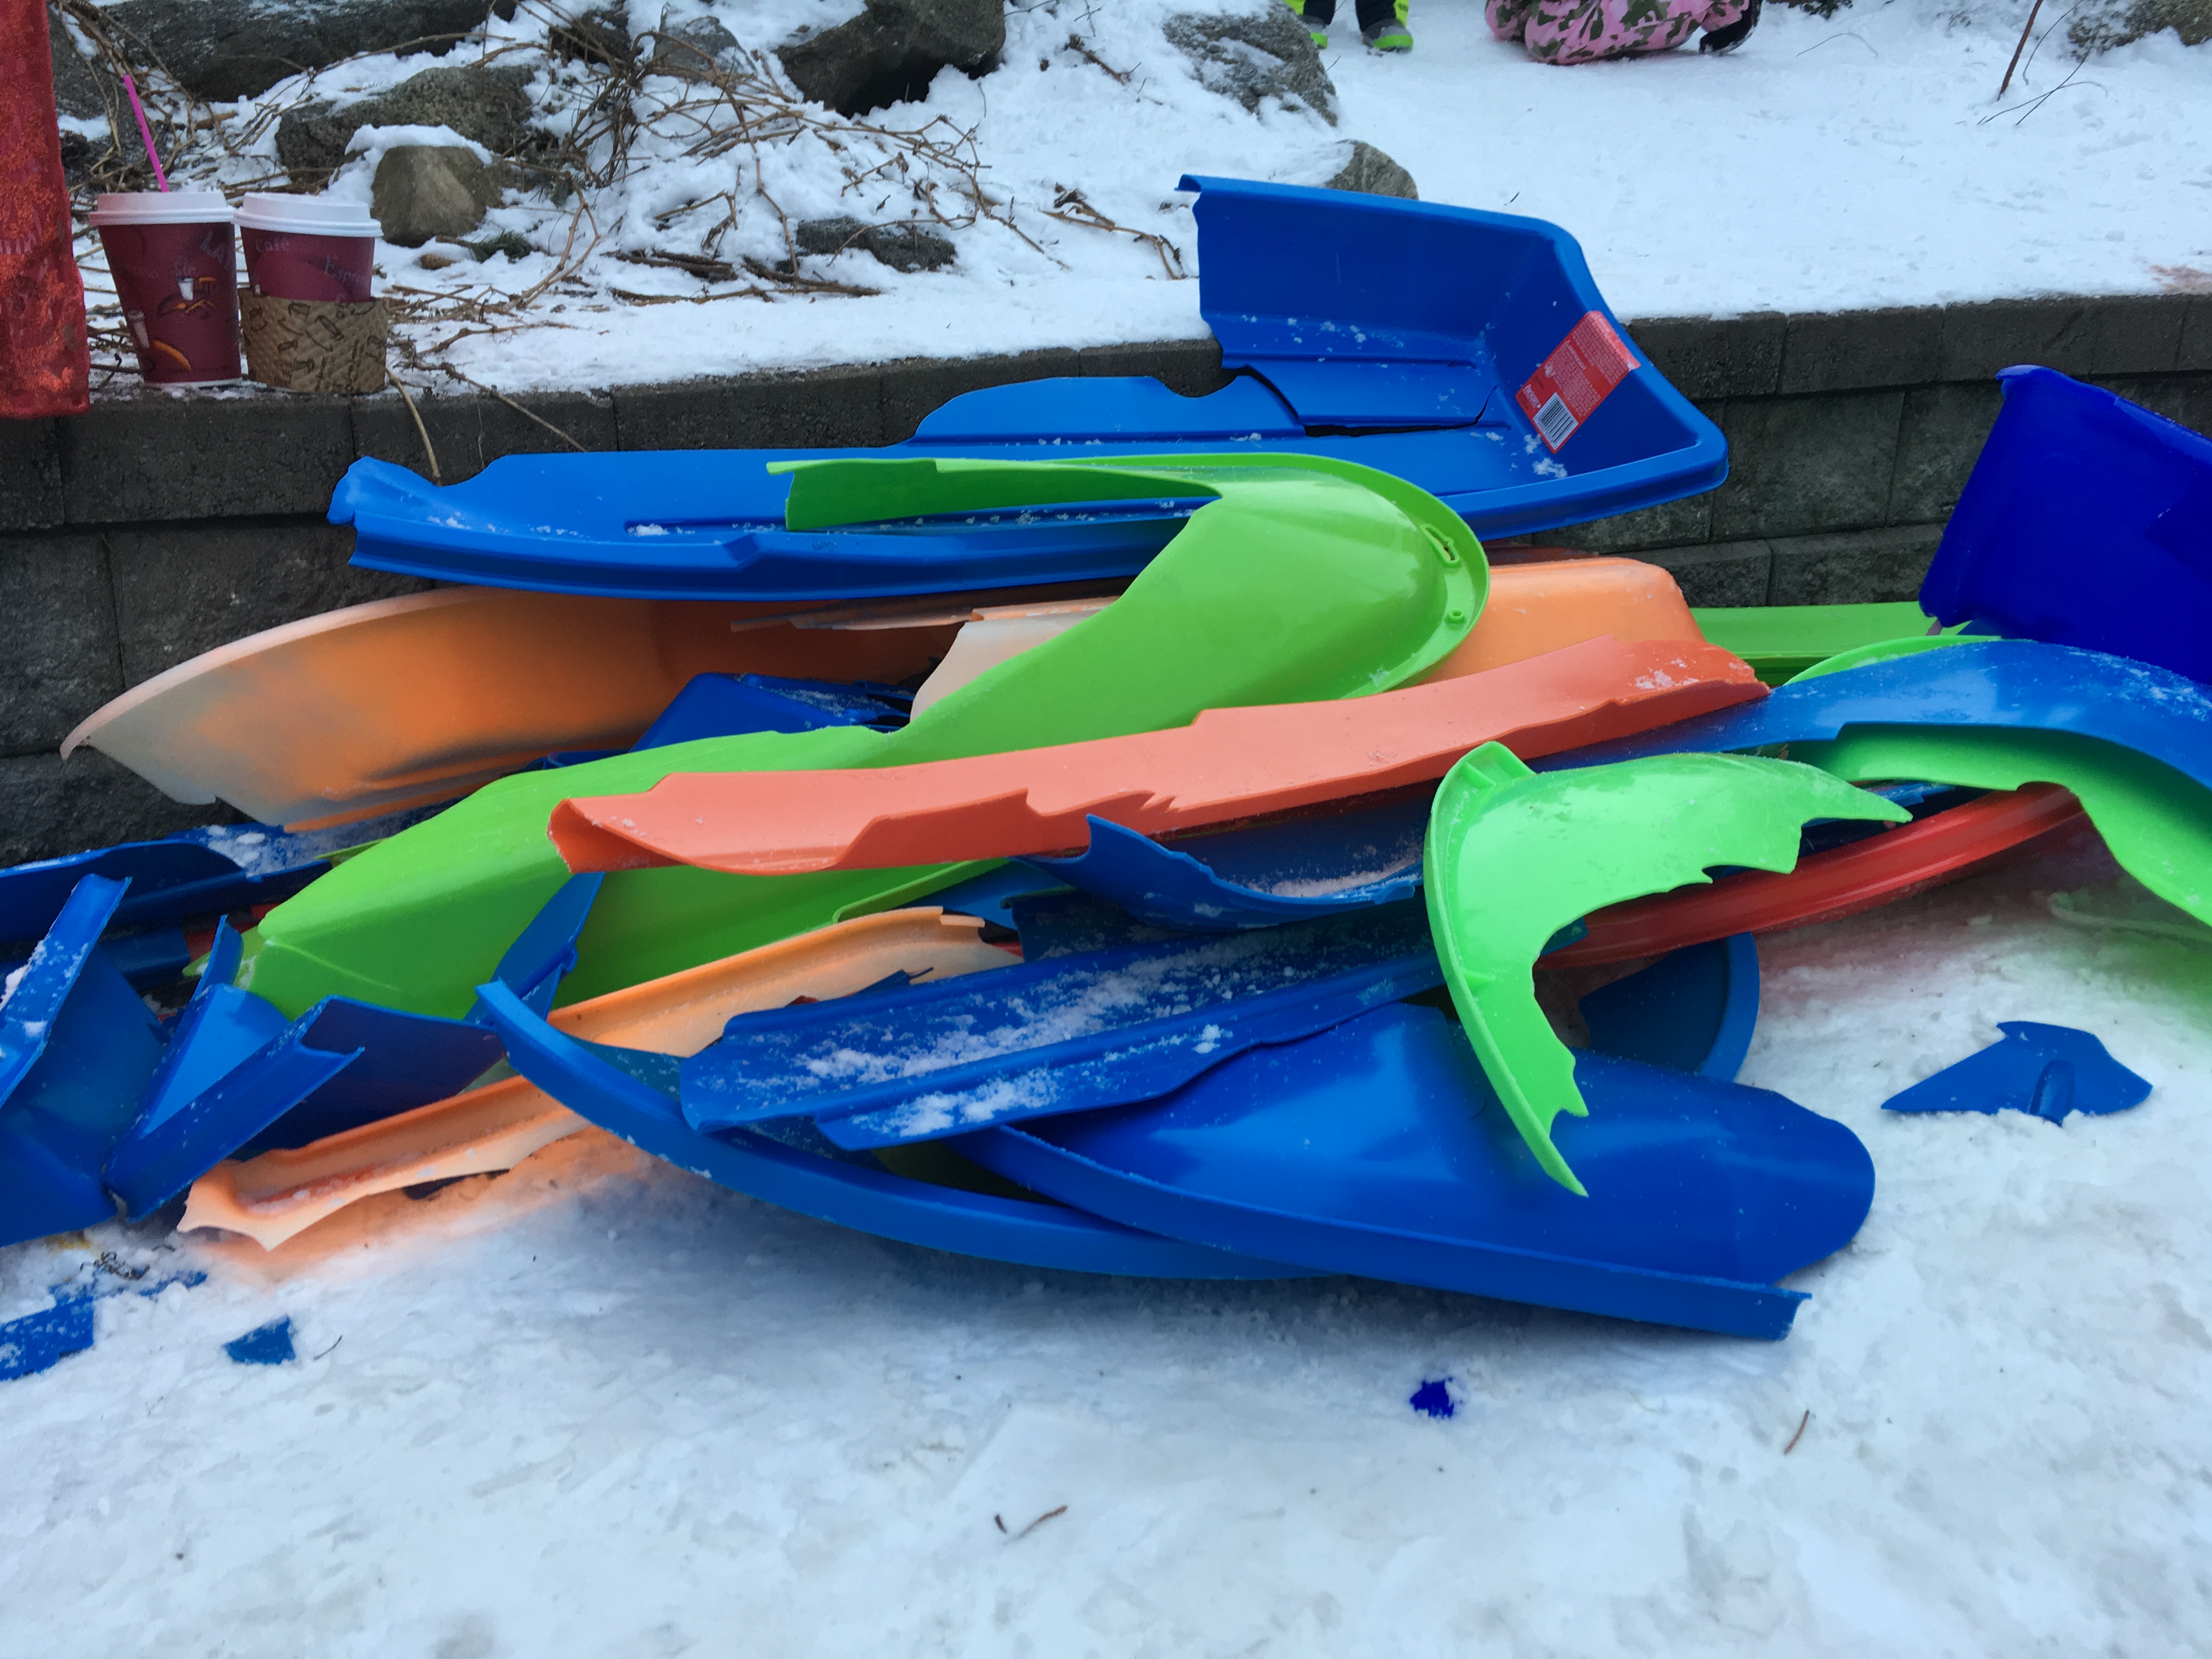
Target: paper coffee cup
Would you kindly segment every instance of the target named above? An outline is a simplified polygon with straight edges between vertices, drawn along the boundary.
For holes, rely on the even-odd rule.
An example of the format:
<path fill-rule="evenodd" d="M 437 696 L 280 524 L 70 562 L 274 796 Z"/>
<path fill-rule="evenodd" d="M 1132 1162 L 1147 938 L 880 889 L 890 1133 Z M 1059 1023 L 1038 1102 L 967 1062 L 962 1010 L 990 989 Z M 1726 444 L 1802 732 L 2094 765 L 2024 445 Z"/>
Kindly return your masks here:
<path fill-rule="evenodd" d="M 248 283 L 253 294 L 273 299 L 364 304 L 371 299 L 375 245 L 381 228 L 357 203 L 321 198 L 276 194 L 247 194 L 235 216 L 243 240 Z"/>
<path fill-rule="evenodd" d="M 149 384 L 199 384 L 237 380 L 240 374 L 234 233 L 231 211 L 219 191 L 102 193 L 89 222 L 100 235 L 144 379 Z"/>

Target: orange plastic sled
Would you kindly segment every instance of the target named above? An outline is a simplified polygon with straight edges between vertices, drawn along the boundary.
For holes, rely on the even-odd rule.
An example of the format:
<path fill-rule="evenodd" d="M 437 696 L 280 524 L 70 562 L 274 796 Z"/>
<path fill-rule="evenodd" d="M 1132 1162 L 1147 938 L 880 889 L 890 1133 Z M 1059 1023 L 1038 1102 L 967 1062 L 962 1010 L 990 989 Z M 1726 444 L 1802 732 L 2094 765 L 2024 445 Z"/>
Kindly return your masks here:
<path fill-rule="evenodd" d="M 270 1249 L 357 1200 L 419 1183 L 506 1170 L 544 1146 L 591 1126 L 520 1076 L 512 1078 L 301 1147 L 217 1165 L 192 1187 L 181 1227 L 216 1227 L 251 1237 Z M 726 1021 L 737 1013 L 849 994 L 901 970 L 936 980 L 1012 964 L 1017 958 L 979 940 L 980 921 L 922 906 L 847 921 L 556 1011 L 550 1022 L 573 1036 L 680 1055 L 694 1054 L 720 1036 Z"/>
<path fill-rule="evenodd" d="M 672 775 L 643 793 L 569 799 L 555 809 L 549 833 L 573 871 L 618 870 L 681 863 L 732 872 L 771 874 L 894 866 L 1054 852 L 1085 844 L 1091 814 L 1149 835 L 1188 829 L 1439 779 L 1468 750 L 1496 739 L 1528 758 L 1645 730 L 1765 695 L 1749 666 L 1714 646 L 1601 638 L 1462 678 L 1342 702 L 1208 710 L 1187 727 L 1016 752 L 869 770 Z"/>
<path fill-rule="evenodd" d="M 551 750 L 626 746 L 638 737 L 695 674 L 716 672 L 896 683 L 926 672 L 949 651 L 966 616 L 958 596 L 939 596 L 921 617 L 880 617 L 866 608 L 602 599 L 464 586 L 349 607 L 252 635 L 177 665 L 103 706 L 68 736 L 63 753 L 86 744 L 112 757 L 179 801 L 224 801 L 258 819 L 298 829 L 333 824 L 458 797 Z M 1024 595 L 994 592 L 981 598 L 1001 604 Z"/>

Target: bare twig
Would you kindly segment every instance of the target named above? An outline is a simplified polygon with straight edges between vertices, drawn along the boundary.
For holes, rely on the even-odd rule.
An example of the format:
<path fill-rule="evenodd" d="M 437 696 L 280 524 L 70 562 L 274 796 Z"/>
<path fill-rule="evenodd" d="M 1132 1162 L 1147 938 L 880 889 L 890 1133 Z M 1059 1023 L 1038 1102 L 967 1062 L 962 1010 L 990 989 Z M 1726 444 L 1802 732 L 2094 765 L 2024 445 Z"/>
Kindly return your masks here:
<path fill-rule="evenodd" d="M 440 364 L 440 368 L 445 373 L 494 398 L 559 438 L 572 449 L 580 453 L 589 453 L 585 446 L 580 443 L 564 430 L 525 407 L 495 388 L 483 384 L 449 364 Z"/>
<path fill-rule="evenodd" d="M 1996 96 L 2000 100 L 2005 95 L 2038 17 L 2043 0 L 2035 0 L 2033 3 L 2008 64 Z"/>
<path fill-rule="evenodd" d="M 434 449 L 416 403 L 405 385 L 387 368 L 386 379 L 398 392 L 413 420 L 424 450 L 433 483 L 442 483 L 441 472 Z"/>
<path fill-rule="evenodd" d="M 1796 1431 L 1784 1448 L 1783 1455 L 1786 1456 L 1791 1453 L 1803 1436 L 1809 1423 L 1810 1412 L 1808 1407 L 1804 1413 Z"/>

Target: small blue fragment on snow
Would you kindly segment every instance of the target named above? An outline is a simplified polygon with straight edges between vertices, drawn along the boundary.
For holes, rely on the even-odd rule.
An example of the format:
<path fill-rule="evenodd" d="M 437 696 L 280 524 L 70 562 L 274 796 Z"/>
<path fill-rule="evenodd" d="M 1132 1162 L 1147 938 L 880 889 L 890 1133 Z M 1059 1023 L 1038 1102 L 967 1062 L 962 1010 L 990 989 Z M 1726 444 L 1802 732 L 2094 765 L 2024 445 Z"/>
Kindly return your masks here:
<path fill-rule="evenodd" d="M 2115 1060 L 2094 1036 L 2075 1029 L 2029 1022 L 2002 1022 L 2000 1042 L 1944 1069 L 1886 1101 L 1882 1109 L 1900 1112 L 2021 1110 L 2057 1124 L 2075 1111 L 2098 1115 L 2135 1107 L 2148 1096 L 2152 1085 Z"/>
<path fill-rule="evenodd" d="M 1410 1397 L 1409 1403 L 1415 1411 L 1434 1419 L 1445 1419 L 1454 1416 L 1455 1407 L 1449 1389 L 1450 1377 L 1425 1380 Z"/>
<path fill-rule="evenodd" d="M 289 1362 L 296 1358 L 292 1334 L 292 1322 L 288 1316 L 253 1330 L 224 1345 L 225 1352 L 232 1360 L 241 1364 L 275 1365 Z"/>
<path fill-rule="evenodd" d="M 58 1297 L 53 1308 L 0 1324 L 0 1381 L 11 1380 L 46 1370 L 64 1356 L 92 1347 L 94 1340 L 93 1305 L 89 1297 Z"/>

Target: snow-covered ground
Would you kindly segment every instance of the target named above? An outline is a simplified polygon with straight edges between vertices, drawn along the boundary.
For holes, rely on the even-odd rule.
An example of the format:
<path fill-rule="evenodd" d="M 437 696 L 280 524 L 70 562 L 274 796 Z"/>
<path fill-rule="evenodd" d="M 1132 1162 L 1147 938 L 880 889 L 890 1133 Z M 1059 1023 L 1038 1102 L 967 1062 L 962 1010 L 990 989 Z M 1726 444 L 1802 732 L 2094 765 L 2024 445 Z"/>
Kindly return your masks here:
<path fill-rule="evenodd" d="M 1858 1242 L 1796 1281 L 1814 1297 L 1779 1345 L 1704 1337 L 1340 1279 L 1244 1287 L 1095 1280 L 973 1263 L 848 1234 L 722 1192 L 595 1136 L 559 1144 L 514 1173 L 411 1202 L 396 1193 L 270 1257 L 244 1242 L 93 1236 L 0 1251 L 0 1318 L 28 1310 L 98 1253 L 204 1282 L 100 1301 L 96 1347 L 0 1389 L 0 1625 L 14 1653 L 466 1657 L 751 1653 L 1112 1656 L 1536 1654 L 2195 1655 L 2212 1622 L 2212 1436 L 2202 1405 L 2212 1383 L 2212 949 L 2055 919 L 2046 896 L 2087 886 L 2082 909 L 2127 911 L 2094 843 L 1855 920 L 1768 941 L 1762 1023 L 1744 1077 L 1847 1121 L 1873 1150 L 1881 1185 Z M 1986 1042 L 2008 1018 L 2085 1026 L 2156 1085 L 2140 1109 L 2101 1120 L 1884 1116 L 1882 1098 Z M 231 1363 L 220 1345 L 281 1315 L 294 1319 L 300 1359 L 267 1370 Z M 1448 1378 L 1449 1421 L 1410 1408 L 1418 1386 Z"/>
<path fill-rule="evenodd" d="M 959 230 L 952 269 L 901 276 L 855 252 L 807 271 L 883 289 L 876 297 L 719 298 L 704 304 L 638 302 L 737 293 L 750 277 L 714 283 L 616 257 L 651 252 L 783 258 L 781 223 L 754 195 L 751 151 L 686 159 L 694 130 L 641 139 L 629 179 L 594 195 L 580 242 L 568 240 L 573 212 L 539 196 L 495 211 L 483 233 L 520 231 L 540 252 L 426 271 L 416 250 L 380 250 L 386 288 L 517 294 L 554 276 L 563 252 L 600 242 L 575 279 L 539 297 L 524 330 L 462 339 L 445 360 L 499 388 L 608 386 L 754 369 L 1203 337 L 1195 282 L 1172 280 L 1159 253 L 1131 238 L 1045 217 L 1060 191 L 1073 188 L 1116 223 L 1165 237 L 1195 270 L 1195 225 L 1175 185 L 1184 172 L 1320 182 L 1353 137 L 1375 143 L 1412 171 L 1425 199 L 1544 216 L 1575 233 L 1613 307 L 1626 318 L 1942 302 L 2038 293 L 2106 294 L 2212 285 L 2212 45 L 2187 49 L 2168 33 L 2075 64 L 2057 13 L 2003 101 L 1996 97 L 2027 1 L 1863 0 L 1826 21 L 1777 3 L 1735 55 L 1669 55 L 1571 69 L 1544 67 L 1487 34 L 1478 0 L 1419 0 L 1411 56 L 1368 54 L 1345 19 L 1325 59 L 1341 95 L 1341 125 L 1272 106 L 1255 116 L 1201 86 L 1159 26 L 1203 0 L 1047 0 L 1010 10 L 1003 65 L 980 81 L 945 70 L 926 100 L 871 117 L 885 126 L 972 129 L 984 180 L 1005 213 Z M 836 214 L 890 218 L 913 208 L 882 176 L 848 191 L 839 167 L 877 151 L 803 143 L 767 149 L 760 174 L 793 219 Z M 726 0 L 714 13 L 747 46 L 770 47 L 800 21 L 836 22 L 853 0 Z M 348 64 L 264 94 L 264 106 L 379 89 L 434 61 L 381 58 Z M 696 15 L 705 0 L 631 0 L 634 30 Z M 331 187 L 367 202 L 375 143 Z M 738 222 L 708 246 L 720 209 L 655 217 L 726 191 Z M 546 21 L 527 4 L 496 41 L 543 40 Z M 1073 31 L 1126 85 L 1067 48 Z M 420 332 L 427 346 L 461 331 L 450 322 Z M 681 94 L 679 82 L 657 79 L 655 98 Z M 236 179 L 274 162 L 233 161 Z"/>

